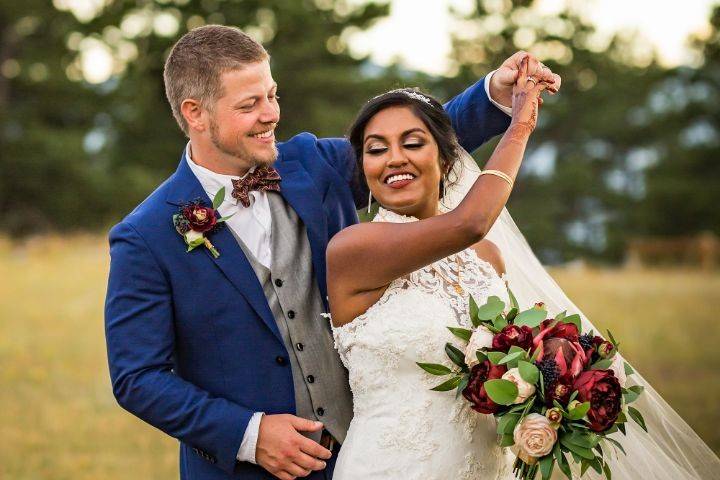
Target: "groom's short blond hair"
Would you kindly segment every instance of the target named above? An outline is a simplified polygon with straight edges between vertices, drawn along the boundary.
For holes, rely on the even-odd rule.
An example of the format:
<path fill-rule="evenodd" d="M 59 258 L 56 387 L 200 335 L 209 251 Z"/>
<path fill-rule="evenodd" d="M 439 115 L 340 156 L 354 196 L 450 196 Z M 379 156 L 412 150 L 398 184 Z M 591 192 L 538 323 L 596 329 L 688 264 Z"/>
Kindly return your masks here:
<path fill-rule="evenodd" d="M 181 112 L 182 102 L 187 99 L 195 99 L 204 107 L 212 111 L 215 101 L 224 95 L 220 79 L 222 74 L 230 70 L 242 69 L 245 65 L 265 60 L 270 57 L 262 45 L 237 28 L 219 25 L 208 25 L 194 29 L 182 36 L 173 47 L 165 63 L 164 70 L 164 78 L 165 92 L 175 118 L 183 132 L 188 136 L 188 125 Z"/>

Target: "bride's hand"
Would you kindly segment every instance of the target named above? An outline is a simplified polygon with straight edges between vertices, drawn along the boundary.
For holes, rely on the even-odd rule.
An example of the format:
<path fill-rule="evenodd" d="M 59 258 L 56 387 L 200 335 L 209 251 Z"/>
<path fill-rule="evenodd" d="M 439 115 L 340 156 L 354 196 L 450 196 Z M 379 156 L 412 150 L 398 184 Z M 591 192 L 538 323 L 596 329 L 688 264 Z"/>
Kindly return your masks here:
<path fill-rule="evenodd" d="M 535 128 L 537 120 L 537 114 L 540 101 L 540 93 L 548 87 L 547 83 L 538 80 L 528 74 L 528 59 L 526 56 L 522 62 L 516 83 L 513 88 L 512 109 L 512 116 L 511 125 L 524 125 L 528 130 L 528 134 L 532 132 Z"/>

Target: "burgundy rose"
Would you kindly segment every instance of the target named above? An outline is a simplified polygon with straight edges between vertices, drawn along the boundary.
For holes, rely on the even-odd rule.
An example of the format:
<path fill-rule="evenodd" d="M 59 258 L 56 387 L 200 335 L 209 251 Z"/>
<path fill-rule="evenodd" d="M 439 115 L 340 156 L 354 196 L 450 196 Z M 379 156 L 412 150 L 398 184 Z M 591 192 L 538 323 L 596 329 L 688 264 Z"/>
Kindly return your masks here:
<path fill-rule="evenodd" d="M 215 211 L 211 208 L 198 205 L 190 205 L 183 208 L 182 213 L 184 217 L 188 220 L 191 229 L 200 233 L 204 233 L 212 229 L 217 224 L 217 219 Z"/>
<path fill-rule="evenodd" d="M 533 336 L 531 327 L 525 326 L 507 325 L 498 333 L 494 336 L 492 344 L 493 350 L 507 352 L 511 346 L 517 346 L 525 350 L 526 350 L 532 346 Z"/>
<path fill-rule="evenodd" d="M 469 383 L 462 392 L 463 396 L 471 403 L 471 408 L 479 413 L 490 414 L 497 412 L 501 407 L 493 402 L 488 396 L 483 385 L 486 380 L 499 379 L 508 369 L 503 365 L 492 365 L 489 359 L 485 361 L 474 366 L 471 370 Z"/>
<path fill-rule="evenodd" d="M 581 373 L 575 381 L 573 387 L 578 393 L 577 399 L 582 402 L 589 401 L 591 406 L 588 415 L 591 431 L 602 432 L 609 429 L 616 421 L 621 410 L 621 401 L 622 395 L 620 383 L 611 370 L 589 370 Z"/>
<path fill-rule="evenodd" d="M 545 400 L 548 407 L 554 406 L 553 400 L 557 400 L 561 405 L 566 406 L 569 400 L 569 398 L 573 390 L 573 376 L 565 374 L 561 376 L 548 387 L 545 392 Z"/>
<path fill-rule="evenodd" d="M 557 322 L 552 319 L 547 319 L 542 322 L 540 326 L 540 334 L 541 338 L 563 338 L 575 342 L 579 340 L 579 331 L 577 326 L 573 323 L 559 321 Z M 554 323 L 556 324 L 552 328 L 548 328 Z"/>

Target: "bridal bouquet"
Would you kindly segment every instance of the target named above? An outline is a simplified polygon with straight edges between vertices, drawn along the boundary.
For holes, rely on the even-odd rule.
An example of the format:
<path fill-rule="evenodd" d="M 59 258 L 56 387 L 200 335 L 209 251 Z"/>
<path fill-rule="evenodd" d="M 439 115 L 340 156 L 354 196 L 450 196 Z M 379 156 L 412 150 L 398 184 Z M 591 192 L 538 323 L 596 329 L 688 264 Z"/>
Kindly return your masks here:
<path fill-rule="evenodd" d="M 579 315 L 568 315 L 564 312 L 550 319 L 542 302 L 521 312 L 511 291 L 509 312 L 500 297 L 492 296 L 485 305 L 480 306 L 470 297 L 470 316 L 474 329 L 448 327 L 453 334 L 468 343 L 464 352 L 447 342 L 445 351 L 455 367 L 451 369 L 441 364 L 417 363 L 430 374 L 451 377 L 432 389 L 438 391 L 458 390 L 476 412 L 496 415 L 500 446 L 511 446 L 517 455 L 513 470 L 518 480 L 534 479 L 539 472 L 543 480 L 550 479 L 555 464 L 571 480 L 570 461 L 580 464 L 581 476 L 590 468 L 611 480 L 611 471 L 607 462 L 609 451 L 613 446 L 625 453 L 621 444 L 609 435 L 618 431 L 625 433 L 625 425 L 629 417 L 647 431 L 641 412 L 629 405 L 643 392 L 643 386 L 626 386 L 626 379 L 633 369 L 618 356 L 618 344 L 608 330 L 608 341 L 590 331 L 583 334 Z"/>

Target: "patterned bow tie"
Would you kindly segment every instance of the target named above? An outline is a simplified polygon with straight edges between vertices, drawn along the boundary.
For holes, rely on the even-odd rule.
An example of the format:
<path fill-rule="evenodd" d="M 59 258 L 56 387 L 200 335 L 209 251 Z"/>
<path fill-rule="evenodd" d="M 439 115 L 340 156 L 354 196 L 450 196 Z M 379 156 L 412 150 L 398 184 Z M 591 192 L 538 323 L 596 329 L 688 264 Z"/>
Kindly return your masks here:
<path fill-rule="evenodd" d="M 269 166 L 264 166 L 257 168 L 242 179 L 232 180 L 233 188 L 232 197 L 240 201 L 244 207 L 250 207 L 249 191 L 271 191 L 280 192 L 280 182 L 281 178 L 277 170 Z"/>

